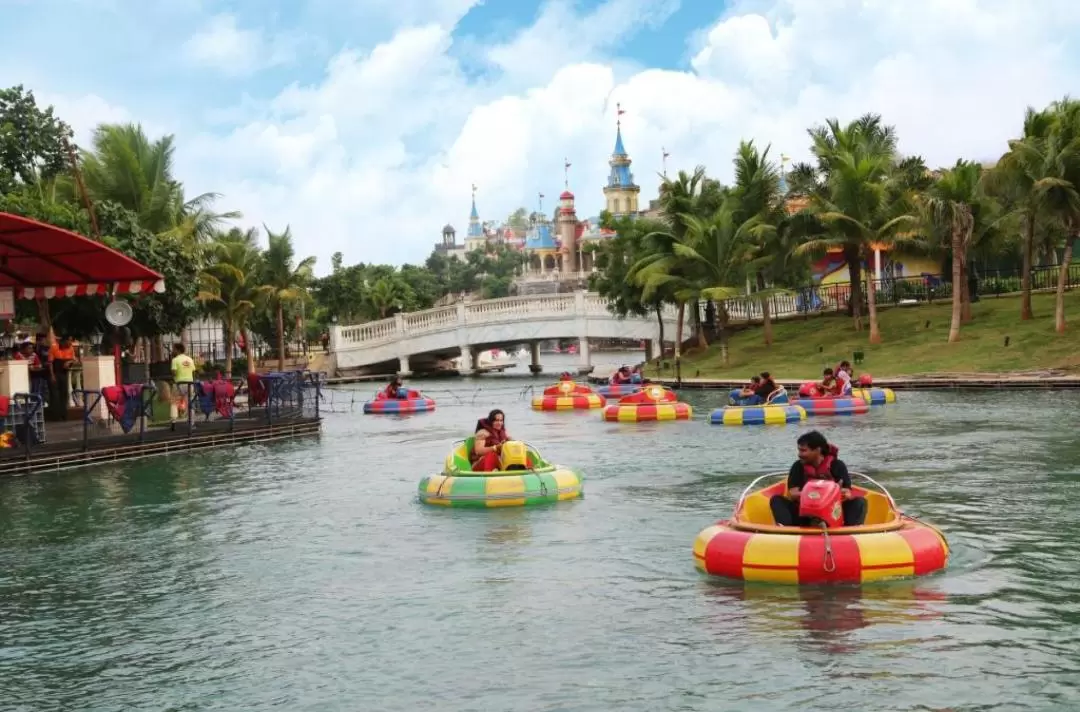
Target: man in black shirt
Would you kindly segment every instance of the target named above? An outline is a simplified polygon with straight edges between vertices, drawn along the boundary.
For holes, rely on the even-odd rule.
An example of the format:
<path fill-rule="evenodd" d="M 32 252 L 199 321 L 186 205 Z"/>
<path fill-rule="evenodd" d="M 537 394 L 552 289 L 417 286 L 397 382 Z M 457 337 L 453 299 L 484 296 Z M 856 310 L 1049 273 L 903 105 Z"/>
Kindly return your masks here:
<path fill-rule="evenodd" d="M 864 498 L 853 496 L 850 474 L 844 462 L 838 459 L 838 448 L 828 443 L 827 439 L 818 431 L 811 431 L 799 437 L 797 441 L 799 459 L 791 466 L 787 481 L 788 495 L 775 495 L 770 500 L 770 505 L 776 524 L 783 526 L 803 526 L 808 524 L 799 517 L 799 495 L 808 478 L 826 478 L 834 480 L 840 485 L 843 499 L 842 506 L 845 526 L 858 526 L 864 523 L 867 511 L 867 503 Z"/>

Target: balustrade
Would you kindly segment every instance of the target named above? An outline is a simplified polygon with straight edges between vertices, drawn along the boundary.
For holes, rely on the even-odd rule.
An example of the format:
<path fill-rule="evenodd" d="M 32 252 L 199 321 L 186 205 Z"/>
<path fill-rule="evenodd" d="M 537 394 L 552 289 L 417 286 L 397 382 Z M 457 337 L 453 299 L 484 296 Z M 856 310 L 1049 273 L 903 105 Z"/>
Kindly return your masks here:
<path fill-rule="evenodd" d="M 375 345 L 411 336 L 415 336 L 459 326 L 487 324 L 538 318 L 616 317 L 608 311 L 608 300 L 596 294 L 579 292 L 566 294 L 509 297 L 454 305 L 405 314 L 398 314 L 391 318 L 358 325 L 340 326 L 334 343 L 337 349 L 360 345 Z M 677 311 L 672 307 L 665 307 L 662 312 L 665 319 L 674 319 Z"/>

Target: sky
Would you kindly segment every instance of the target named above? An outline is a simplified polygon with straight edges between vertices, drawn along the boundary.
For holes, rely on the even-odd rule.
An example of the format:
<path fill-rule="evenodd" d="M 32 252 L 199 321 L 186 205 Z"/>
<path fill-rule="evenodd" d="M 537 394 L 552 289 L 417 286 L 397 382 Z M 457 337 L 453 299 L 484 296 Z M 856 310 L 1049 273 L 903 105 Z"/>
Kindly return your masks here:
<path fill-rule="evenodd" d="M 1040 107 L 1075 90 L 1080 63 L 1080 7 L 1071 0 L 345 0 L 0 0 L 0 15 L 9 31 L 0 50 L 0 86 L 23 84 L 73 126 L 83 146 L 100 122 L 139 122 L 150 135 L 175 134 L 177 175 L 188 193 L 220 192 L 219 208 L 243 211 L 242 226 L 291 227 L 299 255 L 316 255 L 318 274 L 328 272 L 332 253 L 342 251 L 346 263 L 422 263 L 449 222 L 463 239 L 474 184 L 482 220 L 502 220 L 518 207 L 537 208 L 539 192 L 549 213 L 564 185 L 564 160 L 581 218 L 599 214 L 615 133 L 616 103 L 623 107 L 622 128 L 644 207 L 656 193 L 666 149 L 668 174 L 702 165 L 717 178 L 729 181 L 734 150 L 743 138 L 797 161 L 809 157 L 807 128 L 833 117 L 846 121 L 872 111 L 897 128 L 903 153 L 922 155 L 930 166 L 951 165 L 958 157 L 993 161 L 1020 129 L 1026 107 Z"/>

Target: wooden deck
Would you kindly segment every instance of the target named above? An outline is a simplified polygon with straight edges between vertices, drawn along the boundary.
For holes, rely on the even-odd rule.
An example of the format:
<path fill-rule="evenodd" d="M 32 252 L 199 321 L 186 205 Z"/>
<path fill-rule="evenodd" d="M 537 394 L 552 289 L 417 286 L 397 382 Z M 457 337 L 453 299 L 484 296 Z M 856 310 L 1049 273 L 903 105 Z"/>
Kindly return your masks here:
<path fill-rule="evenodd" d="M 46 424 L 47 442 L 27 449 L 21 446 L 0 451 L 0 476 L 6 476 L 65 470 L 91 465 L 139 459 L 149 457 L 238 445 L 246 443 L 265 442 L 319 435 L 321 431 L 321 419 L 317 417 L 284 417 L 268 422 L 264 410 L 234 418 L 204 421 L 196 419 L 189 435 L 187 420 L 176 423 L 175 429 L 168 424 L 148 426 L 141 435 L 137 426 L 125 434 L 116 427 L 103 428 L 96 424 L 90 426 L 89 435 L 85 440 L 82 421 L 51 422 Z"/>

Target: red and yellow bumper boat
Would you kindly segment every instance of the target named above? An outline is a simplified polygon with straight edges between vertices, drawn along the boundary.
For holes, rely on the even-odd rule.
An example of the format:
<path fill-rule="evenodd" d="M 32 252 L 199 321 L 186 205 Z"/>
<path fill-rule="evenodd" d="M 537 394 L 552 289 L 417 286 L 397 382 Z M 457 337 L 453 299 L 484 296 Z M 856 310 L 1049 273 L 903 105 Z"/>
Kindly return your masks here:
<path fill-rule="evenodd" d="M 776 524 L 770 506 L 771 496 L 786 493 L 786 473 L 774 473 L 757 478 L 744 491 L 730 519 L 720 521 L 699 533 L 693 547 L 696 566 L 705 573 L 726 578 L 789 584 L 857 584 L 889 579 L 908 578 L 930 574 L 946 567 L 950 550 L 944 535 L 935 527 L 902 513 L 884 487 L 864 474 L 852 472 L 851 476 L 876 488 L 853 486 L 853 494 L 867 499 L 867 514 L 861 526 L 783 527 Z M 783 478 L 769 486 L 757 487 L 763 480 Z"/>
<path fill-rule="evenodd" d="M 608 405 L 603 412 L 604 420 L 610 422 L 634 422 L 688 420 L 692 419 L 692 407 L 688 404 L 679 402 L 677 396 L 672 390 L 660 385 L 651 384 L 644 387 L 641 391 L 621 398 L 617 403 Z"/>
<path fill-rule="evenodd" d="M 605 399 L 595 393 L 590 386 L 571 380 L 563 380 L 544 389 L 543 393 L 533 398 L 532 405 L 533 410 L 554 411 L 601 408 L 605 403 Z"/>

